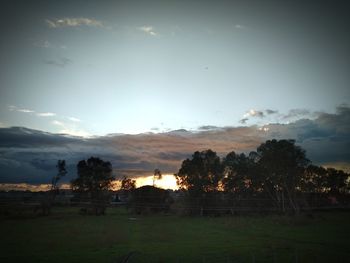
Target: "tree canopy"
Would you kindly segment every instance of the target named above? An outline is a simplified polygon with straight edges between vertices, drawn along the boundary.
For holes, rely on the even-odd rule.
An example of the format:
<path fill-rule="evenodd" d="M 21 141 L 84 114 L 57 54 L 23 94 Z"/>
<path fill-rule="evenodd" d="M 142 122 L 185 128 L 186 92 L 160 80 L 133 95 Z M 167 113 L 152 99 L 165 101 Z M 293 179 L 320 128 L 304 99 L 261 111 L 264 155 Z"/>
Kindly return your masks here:
<path fill-rule="evenodd" d="M 298 214 L 303 193 L 324 193 L 337 194 L 344 193 L 349 190 L 348 183 L 349 174 L 333 168 L 325 168 L 309 164 L 310 160 L 306 156 L 306 152 L 300 146 L 296 145 L 294 140 L 268 140 L 260 145 L 255 152 L 251 152 L 247 155 L 243 153 L 238 154 L 233 151 L 229 153 L 222 159 L 214 152 L 209 149 L 201 152 L 197 151 L 193 154 L 191 159 L 187 159 L 183 161 L 181 167 L 175 176 L 180 189 L 188 190 L 189 197 L 192 197 L 191 205 L 203 206 L 209 203 L 208 198 L 220 199 L 222 196 L 214 193 L 220 191 L 237 200 L 243 198 L 250 198 L 269 199 L 277 210 L 282 212 L 293 211 Z M 225 200 L 220 200 L 222 205 Z"/>
<path fill-rule="evenodd" d="M 98 198 L 101 193 L 102 192 L 111 188 L 112 182 L 115 179 L 112 174 L 112 166 L 110 162 L 101 160 L 100 158 L 92 157 L 87 160 L 81 160 L 77 165 L 77 169 L 78 177 L 71 182 L 73 190 L 79 192 L 86 193 L 90 194 L 91 198 L 95 199 Z"/>
<path fill-rule="evenodd" d="M 310 162 L 306 157 L 305 151 L 300 147 L 295 145 L 295 140 L 269 140 L 257 147 L 257 152 L 260 158 L 258 163 L 262 170 L 264 176 L 263 187 L 279 207 L 281 205 L 281 210 L 285 210 L 285 199 L 287 199 L 292 209 L 296 212 L 298 212 L 299 208 L 296 201 L 296 192 L 297 186 L 299 186 L 305 169 Z"/>
<path fill-rule="evenodd" d="M 175 174 L 178 184 L 182 189 L 186 189 L 191 192 L 198 194 L 204 192 L 208 192 L 212 191 L 217 190 L 220 181 L 222 177 L 222 166 L 219 158 L 215 152 L 209 149 L 201 152 L 196 151 L 192 156 L 192 159 L 188 159 L 184 160 L 180 169 L 178 173 Z"/>

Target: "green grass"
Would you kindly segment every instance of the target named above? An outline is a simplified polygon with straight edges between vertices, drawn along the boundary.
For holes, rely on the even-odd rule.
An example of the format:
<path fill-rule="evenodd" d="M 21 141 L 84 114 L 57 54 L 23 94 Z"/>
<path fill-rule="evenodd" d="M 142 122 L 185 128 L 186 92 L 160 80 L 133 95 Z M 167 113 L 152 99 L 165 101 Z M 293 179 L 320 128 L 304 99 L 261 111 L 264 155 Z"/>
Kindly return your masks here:
<path fill-rule="evenodd" d="M 219 217 L 215 218 L 205 217 L 188 217 L 157 215 L 147 216 L 138 216 L 127 214 L 123 209 L 109 209 L 107 216 L 90 216 L 78 215 L 78 208 L 55 208 L 51 216 L 45 217 L 14 219 L 2 218 L 0 222 L 0 245 L 1 249 L 0 262 L 118 262 L 130 252 L 135 252 L 129 262 L 264 262 L 350 262 L 350 212 L 329 212 L 317 213 L 312 217 L 254 216 Z"/>

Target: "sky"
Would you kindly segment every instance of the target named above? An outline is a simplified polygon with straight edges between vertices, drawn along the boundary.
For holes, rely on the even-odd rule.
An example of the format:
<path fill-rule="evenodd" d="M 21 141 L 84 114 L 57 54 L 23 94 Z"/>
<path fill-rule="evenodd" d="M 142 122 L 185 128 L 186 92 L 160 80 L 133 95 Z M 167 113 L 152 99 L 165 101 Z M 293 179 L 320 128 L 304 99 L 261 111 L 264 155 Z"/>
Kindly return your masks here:
<path fill-rule="evenodd" d="M 336 163 L 348 167 L 349 153 L 345 146 L 349 146 L 350 56 L 349 7 L 345 1 L 134 1 L 4 1 L 1 5 L 0 27 L 2 38 L 0 45 L 0 134 L 0 167 L 6 167 L 6 176 L 1 176 L 0 182 L 44 182 L 43 168 L 44 156 L 48 157 L 50 165 L 56 157 L 68 154 L 72 161 L 96 152 L 112 158 L 115 166 L 122 170 L 151 171 L 157 164 L 170 173 L 176 172 L 182 158 L 189 156 L 194 150 L 212 147 L 222 154 L 230 148 L 240 151 L 252 150 L 265 139 L 276 137 L 294 139 L 308 150 L 317 164 Z M 161 145 L 151 143 L 164 159 L 139 153 L 150 144 L 148 135 Z M 319 153 L 331 147 L 339 147 L 331 154 Z M 25 146 L 15 143 L 27 134 Z M 50 140 L 58 139 L 65 143 L 53 146 Z M 26 165 L 26 174 L 18 174 L 21 165 Z M 112 139 L 115 149 L 106 146 Z M 310 143 L 311 138 L 325 143 Z M 9 144 L 7 135 L 15 139 Z M 124 160 L 134 157 L 134 162 Z M 180 150 L 178 144 L 185 144 Z"/>

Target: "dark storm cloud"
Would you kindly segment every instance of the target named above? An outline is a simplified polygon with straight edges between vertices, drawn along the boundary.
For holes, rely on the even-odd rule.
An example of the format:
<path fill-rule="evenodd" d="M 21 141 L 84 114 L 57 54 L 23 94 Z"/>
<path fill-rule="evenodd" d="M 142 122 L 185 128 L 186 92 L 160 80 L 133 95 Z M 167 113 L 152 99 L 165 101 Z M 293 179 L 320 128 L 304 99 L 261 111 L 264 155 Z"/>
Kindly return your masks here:
<path fill-rule="evenodd" d="M 77 142 L 79 142 L 82 140 L 77 138 L 44 132 L 30 129 L 21 127 L 13 127 L 9 128 L 4 128 L 0 129 L 0 148 L 8 147 L 15 148 L 26 148 L 39 147 L 37 148 L 45 147 L 49 147 L 60 146 L 60 147 Z"/>
<path fill-rule="evenodd" d="M 125 175 L 133 177 L 142 176 L 152 173 L 155 168 L 161 169 L 163 173 L 173 173 L 177 172 L 183 160 L 191 156 L 194 151 L 199 150 L 212 149 L 222 156 L 233 150 L 237 152 L 249 152 L 256 149 L 260 144 L 268 139 L 295 139 L 298 145 L 302 146 L 307 151 L 307 155 L 315 164 L 350 163 L 350 107 L 343 105 L 338 107 L 336 113 L 320 113 L 316 119 L 303 119 L 287 124 L 271 124 L 260 127 L 255 126 L 245 127 L 224 127 L 216 129 L 200 130 L 194 132 L 183 130 L 178 130 L 165 133 L 151 134 L 125 135 L 121 134 L 97 137 L 86 139 L 78 137 L 70 137 L 22 128 L 0 128 L 0 168 L 2 172 L 0 183 L 49 183 L 56 170 L 55 166 L 58 159 L 66 159 L 69 173 L 63 181 L 67 182 L 76 176 L 76 162 L 94 155 L 111 162 L 118 178 Z"/>
<path fill-rule="evenodd" d="M 270 136 L 276 138 L 291 138 L 296 139 L 297 143 L 305 148 L 310 159 L 316 163 L 343 162 L 350 163 L 350 107 L 343 105 L 337 108 L 337 112 L 333 114 L 325 113 L 319 113 L 319 116 L 315 120 L 306 119 L 302 119 L 287 125 L 279 124 L 268 125 Z"/>
<path fill-rule="evenodd" d="M 65 159 L 68 167 L 68 173 L 62 182 L 67 182 L 76 176 L 76 165 L 79 160 L 95 156 L 111 162 L 115 170 L 115 174 L 120 178 L 125 175 L 134 176 L 141 176 L 152 173 L 155 168 L 161 169 L 163 173 L 173 173 L 177 171 L 182 161 L 197 150 L 214 149 L 222 155 L 231 150 L 245 151 L 252 148 L 260 142 L 253 139 L 244 138 L 247 134 L 256 137 L 259 132 L 254 128 L 223 128 L 219 130 L 213 130 L 192 132 L 184 130 L 177 130 L 166 133 L 130 135 L 112 135 L 87 139 L 75 137 L 71 138 L 57 134 L 53 134 L 21 128 L 2 128 L 0 132 L 0 168 L 3 172 L 0 182 L 5 183 L 49 183 L 56 170 L 55 166 L 58 159 Z"/>
<path fill-rule="evenodd" d="M 332 130 L 334 132 L 338 135 L 348 135 L 350 131 L 350 110 L 349 106 L 345 105 L 340 105 L 342 106 L 337 107 L 337 111 L 336 114 L 322 113 L 320 113 L 318 119 L 317 117 L 317 122 L 319 126 L 323 128 L 328 130 Z"/>

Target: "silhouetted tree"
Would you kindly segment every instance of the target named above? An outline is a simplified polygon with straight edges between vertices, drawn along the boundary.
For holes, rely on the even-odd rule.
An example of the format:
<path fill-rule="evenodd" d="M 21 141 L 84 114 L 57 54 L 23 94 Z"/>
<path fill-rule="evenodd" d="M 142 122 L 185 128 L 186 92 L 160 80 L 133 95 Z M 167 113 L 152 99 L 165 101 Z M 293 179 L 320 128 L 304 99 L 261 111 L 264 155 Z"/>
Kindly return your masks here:
<path fill-rule="evenodd" d="M 349 179 L 349 174 L 341 170 L 338 170 L 334 168 L 325 168 L 321 166 L 309 165 L 305 170 L 300 186 L 301 190 L 305 192 L 322 193 L 329 193 L 333 194 L 346 193 L 348 184 L 347 183 L 348 177 Z"/>
<path fill-rule="evenodd" d="M 266 196 L 263 190 L 264 182 L 264 178 L 260 164 L 259 166 L 260 157 L 257 152 L 250 152 L 249 155 L 242 154 L 236 154 L 235 152 L 231 152 L 223 159 L 224 175 L 222 182 L 223 189 L 225 192 L 225 205 L 231 207 L 231 213 L 235 213 L 234 211 L 246 208 L 247 207 L 259 209 L 265 209 L 271 205 L 270 201 L 266 200 Z"/>
<path fill-rule="evenodd" d="M 347 181 L 349 177 L 349 174 L 344 172 L 345 171 L 335 169 L 333 168 L 326 168 L 327 174 L 325 182 L 325 185 L 328 189 L 331 194 L 338 194 L 343 192 L 343 193 L 347 191 Z"/>
<path fill-rule="evenodd" d="M 331 168 L 324 168 L 320 166 L 310 165 L 305 152 L 302 148 L 296 145 L 294 140 L 269 140 L 260 145 L 256 151 L 250 152 L 248 156 L 244 154 L 237 154 L 233 151 L 227 154 L 221 163 L 215 152 L 208 150 L 194 153 L 191 159 L 184 160 L 180 169 L 175 176 L 179 186 L 189 198 L 183 198 L 183 202 L 189 202 L 190 207 L 211 208 L 219 201 L 221 206 L 225 205 L 234 213 L 235 208 L 246 207 L 261 209 L 265 209 L 274 205 L 279 211 L 285 212 L 290 210 L 297 214 L 301 208 L 313 206 L 326 205 L 331 200 L 342 200 L 338 203 L 346 203 L 348 199 L 350 175 L 344 171 Z M 217 190 L 223 190 L 225 194 L 219 193 Z"/>
<path fill-rule="evenodd" d="M 209 149 L 201 152 L 196 151 L 192 156 L 192 159 L 188 159 L 184 160 L 180 169 L 175 176 L 180 189 L 187 189 L 190 199 L 192 205 L 199 206 L 201 209 L 201 214 L 203 214 L 203 210 L 208 202 L 208 197 L 212 202 L 213 195 L 208 193 L 217 191 L 219 187 L 219 183 L 222 179 L 223 171 L 220 159 L 215 152 Z"/>
<path fill-rule="evenodd" d="M 306 157 L 304 150 L 298 146 L 296 146 L 294 140 L 269 140 L 257 147 L 257 152 L 259 156 L 259 165 L 262 170 L 264 178 L 263 186 L 265 191 L 267 191 L 277 206 L 281 211 L 285 211 L 285 200 L 286 198 L 290 207 L 295 213 L 299 213 L 299 206 L 296 200 L 296 189 L 300 182 L 305 169 L 310 161 Z"/>
<path fill-rule="evenodd" d="M 249 175 L 250 159 L 243 154 L 236 154 L 233 150 L 224 158 L 223 162 L 224 172 L 224 176 L 222 181 L 223 187 L 226 192 L 236 193 L 238 195 L 245 193 L 250 186 L 251 182 L 251 179 Z"/>
<path fill-rule="evenodd" d="M 91 157 L 86 161 L 82 160 L 77 164 L 77 168 L 78 178 L 71 181 L 73 191 L 87 194 L 90 198 L 95 206 L 95 214 L 104 214 L 105 208 L 104 203 L 107 199 L 106 195 L 107 191 L 111 188 L 114 178 L 112 174 L 112 166 L 110 162 L 101 160 L 101 159 L 95 157 Z"/>
<path fill-rule="evenodd" d="M 321 166 L 309 165 L 304 171 L 304 173 L 301 179 L 299 186 L 301 191 L 305 193 L 323 193 L 327 191 L 326 187 L 327 187 L 326 181 L 327 179 L 327 170 Z"/>
<path fill-rule="evenodd" d="M 56 191 L 57 193 L 58 187 L 58 182 L 61 178 L 67 174 L 66 165 L 65 160 L 58 160 L 56 167 L 58 171 L 57 175 L 52 178 L 51 189 L 51 191 Z"/>
<path fill-rule="evenodd" d="M 56 166 L 57 170 L 57 174 L 52 178 L 51 183 L 50 190 L 46 193 L 44 198 L 40 203 L 40 207 L 35 207 L 34 210 L 41 209 L 42 213 L 42 215 L 49 215 L 51 211 L 51 208 L 54 202 L 59 189 L 58 183 L 61 178 L 67 174 L 67 171 L 65 165 L 66 165 L 65 160 L 58 160 Z"/>
<path fill-rule="evenodd" d="M 155 186 L 155 181 L 157 180 L 161 180 L 162 178 L 162 174 L 161 172 L 158 168 L 154 170 L 153 179 L 153 186 Z"/>
<path fill-rule="evenodd" d="M 260 195 L 263 194 L 264 196 L 264 190 L 263 192 L 264 184 L 265 180 L 263 170 L 260 164 L 260 162 L 261 156 L 255 151 L 251 151 L 247 157 L 248 161 L 247 160 L 248 170 L 248 174 L 247 176 L 248 182 L 247 186 L 249 187 L 249 192 L 255 194 L 255 195 L 259 194 L 262 198 L 265 197 Z"/>
<path fill-rule="evenodd" d="M 222 178 L 222 166 L 219 158 L 216 153 L 209 149 L 201 152 L 196 151 L 192 156 L 192 159 L 187 159 L 183 162 L 181 167 L 177 174 L 175 174 L 178 184 L 180 188 L 189 190 L 191 192 L 199 193 L 212 191 L 218 189 L 219 182 Z"/>

